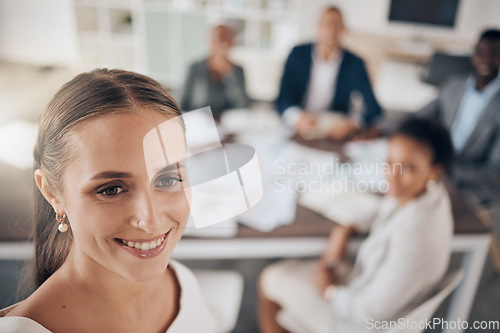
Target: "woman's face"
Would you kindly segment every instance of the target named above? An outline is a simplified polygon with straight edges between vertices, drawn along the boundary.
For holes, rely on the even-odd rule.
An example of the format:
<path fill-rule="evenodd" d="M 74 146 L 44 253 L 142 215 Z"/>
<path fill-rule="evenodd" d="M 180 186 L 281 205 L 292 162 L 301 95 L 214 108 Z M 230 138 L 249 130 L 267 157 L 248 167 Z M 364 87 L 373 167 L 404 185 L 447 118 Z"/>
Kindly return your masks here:
<path fill-rule="evenodd" d="M 389 142 L 388 157 L 388 167 L 387 180 L 389 184 L 389 190 L 387 194 L 396 198 L 402 205 L 418 196 L 425 191 L 427 182 L 432 179 L 436 180 L 440 172 L 440 167 L 432 164 L 433 155 L 429 148 L 413 139 L 402 135 L 396 135 L 391 138 Z"/>
<path fill-rule="evenodd" d="M 102 267 L 130 280 L 142 281 L 154 278 L 165 271 L 174 247 L 182 236 L 189 214 L 189 193 L 185 190 L 182 176 L 183 162 L 178 159 L 181 155 L 185 157 L 185 148 L 182 128 L 176 122 L 171 133 L 161 133 L 168 118 L 160 113 L 146 110 L 140 112 L 115 114 L 89 121 L 76 131 L 72 139 L 74 146 L 72 154 L 76 157 L 71 160 L 64 172 L 61 205 L 67 215 L 73 235 L 73 243 L 70 253 L 75 260 L 84 260 L 94 263 L 91 267 Z M 164 152 L 169 150 L 176 151 L 177 159 L 171 159 L 167 164 Z M 161 147 L 152 155 L 151 138 L 160 138 L 156 140 L 156 147 Z"/>
<path fill-rule="evenodd" d="M 233 45 L 234 41 L 233 33 L 229 27 L 223 26 L 218 26 L 213 29 L 211 33 L 210 40 L 210 46 L 212 55 L 221 55 L 226 56 Z"/>

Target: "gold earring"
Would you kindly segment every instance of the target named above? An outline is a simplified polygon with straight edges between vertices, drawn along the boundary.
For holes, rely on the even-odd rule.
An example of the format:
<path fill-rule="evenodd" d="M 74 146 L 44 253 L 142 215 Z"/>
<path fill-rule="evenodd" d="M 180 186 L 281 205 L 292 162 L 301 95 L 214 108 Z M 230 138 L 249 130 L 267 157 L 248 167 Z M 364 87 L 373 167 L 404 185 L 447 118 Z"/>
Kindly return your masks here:
<path fill-rule="evenodd" d="M 65 222 L 66 216 L 66 214 L 59 215 L 61 214 L 56 213 L 56 218 L 57 222 L 59 222 L 58 228 L 59 232 L 63 233 L 67 231 L 68 230 L 68 226 Z"/>

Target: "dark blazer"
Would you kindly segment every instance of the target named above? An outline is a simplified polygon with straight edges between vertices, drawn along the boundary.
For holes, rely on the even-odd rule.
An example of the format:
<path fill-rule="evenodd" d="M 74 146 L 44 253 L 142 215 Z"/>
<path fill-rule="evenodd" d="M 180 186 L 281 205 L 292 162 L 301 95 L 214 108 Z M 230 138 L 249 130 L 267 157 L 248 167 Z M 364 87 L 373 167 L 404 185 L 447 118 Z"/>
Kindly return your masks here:
<path fill-rule="evenodd" d="M 376 117 L 380 116 L 382 112 L 374 94 L 362 59 L 347 50 L 343 49 L 343 57 L 338 72 L 334 96 L 329 107 L 329 110 L 339 111 L 348 114 L 350 103 L 350 96 L 353 91 L 357 91 L 362 95 L 365 107 L 362 114 L 365 125 L 370 125 Z M 281 115 L 288 107 L 293 106 L 304 107 L 306 93 L 311 72 L 313 44 L 310 43 L 294 47 L 287 59 L 281 81 L 281 85 L 279 95 L 277 101 L 277 108 Z"/>
<path fill-rule="evenodd" d="M 460 189 L 462 189 L 470 201 L 474 204 L 485 204 L 492 201 L 500 201 L 500 92 L 497 93 L 483 111 L 476 125 L 461 151 L 457 152 L 453 178 Z M 417 112 L 418 116 L 433 118 L 438 120 L 449 129 L 451 128 L 460 106 L 466 87 L 467 75 L 461 75 L 450 78 L 440 88 L 439 97 L 434 101 Z"/>

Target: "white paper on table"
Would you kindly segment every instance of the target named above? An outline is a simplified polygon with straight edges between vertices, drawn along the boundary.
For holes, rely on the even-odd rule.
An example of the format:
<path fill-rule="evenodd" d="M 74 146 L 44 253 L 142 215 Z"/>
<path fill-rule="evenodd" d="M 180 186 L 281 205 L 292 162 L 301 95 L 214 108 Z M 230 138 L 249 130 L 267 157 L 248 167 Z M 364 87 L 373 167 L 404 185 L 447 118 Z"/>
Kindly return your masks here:
<path fill-rule="evenodd" d="M 291 224 L 295 219 L 297 200 L 297 192 L 276 192 L 274 187 L 264 185 L 264 193 L 262 199 L 256 206 L 239 216 L 239 222 L 262 232 L 268 232 L 280 226 Z"/>
<path fill-rule="evenodd" d="M 306 184 L 311 181 L 316 181 L 318 177 L 331 178 L 338 160 L 338 155 L 332 152 L 307 147 L 290 141 L 284 132 L 279 132 L 270 134 L 248 135 L 238 136 L 237 141 L 253 146 L 256 150 L 260 162 L 263 182 L 263 196 L 261 202 L 244 214 L 240 215 L 240 222 L 258 230 L 266 232 L 283 225 L 291 224 L 295 219 L 298 190 L 295 186 L 283 188 L 282 183 L 276 183 L 277 177 L 283 177 L 294 182 L 301 182 Z M 321 170 L 332 170 L 326 174 L 300 174 L 288 173 L 302 167 L 308 168 L 313 163 Z M 287 168 L 292 164 L 292 168 Z"/>
<path fill-rule="evenodd" d="M 354 161 L 359 161 L 374 162 L 379 161 L 383 162 L 386 161 L 387 154 L 388 148 L 388 143 L 387 139 L 375 139 L 377 140 L 355 141 L 349 142 L 344 145 L 344 154 Z"/>
<path fill-rule="evenodd" d="M 261 172 L 263 184 L 263 195 L 261 201 L 249 210 L 239 216 L 238 221 L 250 227 L 263 232 L 268 232 L 280 226 L 290 224 L 295 220 L 295 216 L 297 195 L 296 191 L 282 191 L 280 187 L 275 183 L 275 163 L 278 158 L 288 162 L 289 146 L 289 140 L 285 132 L 279 131 L 270 133 L 250 134 L 241 135 L 236 138 L 237 142 L 246 144 L 251 146 L 255 149 L 261 168 Z"/>
<path fill-rule="evenodd" d="M 338 155 L 334 152 L 313 148 L 293 142 L 290 142 L 287 148 L 286 154 L 288 159 L 298 162 L 317 163 L 323 164 L 326 163 L 338 163 Z"/>
<path fill-rule="evenodd" d="M 298 203 L 302 206 L 311 210 L 341 225 L 349 225 L 361 221 L 365 221 L 374 218 L 383 197 L 371 193 L 349 192 L 338 193 L 333 196 L 327 193 L 321 192 L 319 193 L 303 193 L 299 198 Z"/>
<path fill-rule="evenodd" d="M 353 180 L 359 183 L 369 184 L 372 192 L 384 193 L 388 188 L 387 182 L 383 170 L 386 163 L 388 150 L 388 141 L 385 139 L 377 139 L 375 140 L 350 142 L 344 145 L 344 154 L 351 159 L 351 164 L 357 164 L 362 166 L 364 172 L 360 173 L 353 173 Z"/>
<path fill-rule="evenodd" d="M 183 164 L 184 192 L 188 200 L 190 208 L 190 218 L 197 229 L 211 226 L 215 224 L 229 220 L 246 211 L 258 203 L 262 196 L 262 182 L 259 163 L 255 149 L 245 144 L 227 144 L 223 146 L 219 138 L 219 133 L 209 107 L 185 113 L 183 120 L 185 127 L 185 142 L 181 124 L 178 117 L 166 121 L 149 131 L 143 140 L 144 152 L 150 178 L 158 168 L 162 168 L 164 164 L 171 165 L 175 162 Z M 186 142 L 187 153 L 183 146 Z"/>
<path fill-rule="evenodd" d="M 234 109 L 226 110 L 222 115 L 220 121 L 220 125 L 225 134 L 238 134 L 253 133 L 266 132 L 278 130 L 282 127 L 281 121 L 278 115 L 275 111 L 267 109 L 253 109 L 244 108 L 240 109 Z"/>

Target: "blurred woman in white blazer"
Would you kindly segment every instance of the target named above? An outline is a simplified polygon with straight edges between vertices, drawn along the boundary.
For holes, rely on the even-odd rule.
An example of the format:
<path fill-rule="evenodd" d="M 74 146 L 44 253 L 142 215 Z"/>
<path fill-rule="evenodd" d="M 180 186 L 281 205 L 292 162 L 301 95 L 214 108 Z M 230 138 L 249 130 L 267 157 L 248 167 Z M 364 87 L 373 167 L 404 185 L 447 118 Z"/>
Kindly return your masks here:
<path fill-rule="evenodd" d="M 346 321 L 364 326 L 368 320 L 394 320 L 402 310 L 426 297 L 445 274 L 450 259 L 453 224 L 449 197 L 440 176 L 450 170 L 453 159 L 453 148 L 447 129 L 429 120 L 411 118 L 404 122 L 390 138 L 387 160 L 389 190 L 371 219 L 359 220 L 349 226 L 337 226 L 331 232 L 327 247 L 319 261 L 289 260 L 276 263 L 266 268 L 261 275 L 259 283 L 259 323 L 262 333 L 286 331 L 276 322 L 276 314 L 283 311 L 307 328 L 311 328 L 332 323 L 318 323 L 318 318 L 330 318 L 331 322 Z M 369 236 L 363 241 L 352 269 L 343 277 L 341 272 L 347 257 L 347 246 L 350 235 L 355 232 L 369 232 Z"/>

